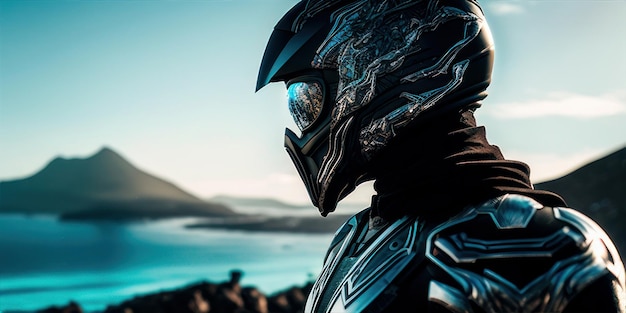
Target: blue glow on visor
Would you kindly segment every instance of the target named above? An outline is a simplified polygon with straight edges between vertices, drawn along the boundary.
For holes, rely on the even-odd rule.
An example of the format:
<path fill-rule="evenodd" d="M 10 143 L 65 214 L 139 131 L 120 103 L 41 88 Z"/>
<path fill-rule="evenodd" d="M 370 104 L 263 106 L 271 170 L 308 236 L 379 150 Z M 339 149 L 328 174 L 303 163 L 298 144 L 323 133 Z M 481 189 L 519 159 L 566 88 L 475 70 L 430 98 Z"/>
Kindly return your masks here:
<path fill-rule="evenodd" d="M 289 110 L 296 124 L 301 131 L 303 131 L 310 127 L 317 119 L 320 115 L 322 110 L 324 96 L 321 82 L 311 81 L 306 82 L 298 82 L 290 83 L 287 89 L 288 104 Z"/>

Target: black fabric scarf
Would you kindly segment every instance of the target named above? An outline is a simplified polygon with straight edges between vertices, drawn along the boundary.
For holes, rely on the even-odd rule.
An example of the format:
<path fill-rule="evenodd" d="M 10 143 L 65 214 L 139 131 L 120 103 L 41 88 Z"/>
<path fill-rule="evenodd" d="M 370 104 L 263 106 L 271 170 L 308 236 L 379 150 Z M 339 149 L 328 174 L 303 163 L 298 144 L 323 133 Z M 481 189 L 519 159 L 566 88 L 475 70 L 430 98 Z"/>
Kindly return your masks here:
<path fill-rule="evenodd" d="M 387 220 L 394 219 L 407 214 L 413 214 L 444 218 L 455 214 L 468 205 L 476 205 L 491 199 L 508 193 L 526 195 L 547 206 L 566 206 L 565 202 L 560 196 L 550 192 L 533 189 L 529 176 L 529 167 L 524 163 L 505 159 L 498 147 L 488 143 L 485 127 L 477 127 L 472 111 L 467 111 L 443 117 L 396 139 L 380 157 L 374 160 L 372 170 L 376 178 L 374 186 L 377 193 L 372 200 L 372 214 L 377 215 Z"/>

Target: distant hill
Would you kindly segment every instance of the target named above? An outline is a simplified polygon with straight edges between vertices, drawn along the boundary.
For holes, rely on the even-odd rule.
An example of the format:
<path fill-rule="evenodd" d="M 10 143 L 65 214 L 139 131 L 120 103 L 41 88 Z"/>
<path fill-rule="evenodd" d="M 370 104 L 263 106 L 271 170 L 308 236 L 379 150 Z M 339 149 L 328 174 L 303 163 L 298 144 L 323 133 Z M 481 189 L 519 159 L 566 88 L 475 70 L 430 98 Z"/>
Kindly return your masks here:
<path fill-rule="evenodd" d="M 566 201 L 569 206 L 578 210 L 591 217 L 612 236 L 623 258 L 626 253 L 626 207 L 626 147 L 590 163 L 560 178 L 535 184 L 536 189 L 553 191 L 561 195 Z"/>
<path fill-rule="evenodd" d="M 51 161 L 44 169 L 27 178 L 0 182 L 0 213 L 21 213 L 32 214 L 36 213 L 57 214 L 65 218 L 93 219 L 131 219 L 179 216 L 222 216 L 235 214 L 227 207 L 202 200 L 186 192 L 173 184 L 139 170 L 112 149 L 106 147 L 88 158 L 75 158 L 69 159 L 58 157 Z"/>
<path fill-rule="evenodd" d="M 557 193 L 564 197 L 570 207 L 577 209 L 594 219 L 614 240 L 623 257 L 626 253 L 626 221 L 626 147 L 590 163 L 558 179 L 535 184 L 535 189 L 549 190 Z M 339 216 L 335 213 L 326 218 L 316 217 L 281 217 L 235 220 L 220 225 L 212 224 L 202 224 L 190 225 L 190 227 L 231 228 L 260 231 L 321 232 L 330 232 L 347 219 L 347 216 Z M 237 199 L 233 198 L 230 203 L 234 203 Z M 340 215 L 342 210 L 338 210 Z"/>
<path fill-rule="evenodd" d="M 309 205 L 297 205 L 288 203 L 278 200 L 272 198 L 250 197 L 239 197 L 224 195 L 218 195 L 207 200 L 218 203 L 222 203 L 233 206 L 245 206 L 268 207 L 274 208 L 295 209 L 309 209 L 313 206 Z"/>
<path fill-rule="evenodd" d="M 248 216 L 237 218 L 225 219 L 221 221 L 214 221 L 194 223 L 186 225 L 187 228 L 233 229 L 248 231 L 295 233 L 327 233 L 332 234 L 353 215 L 332 214 L 326 217 L 316 216 L 286 216 L 278 217 L 256 216 Z"/>
<path fill-rule="evenodd" d="M 104 148 L 92 156 L 82 159 L 55 158 L 44 169 L 32 176 L 22 179 L 0 182 L 0 213 L 18 213 L 33 214 L 38 213 L 57 214 L 66 219 L 94 219 L 127 220 L 185 216 L 210 216 L 233 217 L 216 224 L 194 225 L 189 227 L 213 227 L 262 231 L 332 232 L 347 216 L 333 214 L 330 219 L 321 217 L 245 218 L 229 209 L 238 205 L 291 209 L 312 208 L 308 206 L 293 205 L 269 198 L 241 198 L 226 196 L 214 197 L 207 201 L 198 198 L 170 183 L 139 170 L 110 148 Z M 626 202 L 626 147 L 590 163 L 558 179 L 535 184 L 536 189 L 553 191 L 563 196 L 570 207 L 576 208 L 596 220 L 614 239 L 622 255 L 626 254 Z M 338 210 L 342 214 L 351 210 Z"/>

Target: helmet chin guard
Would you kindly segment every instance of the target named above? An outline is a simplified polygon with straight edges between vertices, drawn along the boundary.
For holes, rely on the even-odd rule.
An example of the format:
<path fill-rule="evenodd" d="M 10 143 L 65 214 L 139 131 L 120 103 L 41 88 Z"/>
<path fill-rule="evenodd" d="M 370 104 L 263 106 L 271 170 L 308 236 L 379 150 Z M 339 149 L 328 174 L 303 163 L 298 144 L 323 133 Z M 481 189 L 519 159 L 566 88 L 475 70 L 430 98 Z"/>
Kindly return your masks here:
<path fill-rule="evenodd" d="M 485 97 L 490 80 L 493 61 L 493 45 L 490 32 L 478 3 L 473 0 L 378 1 L 364 0 L 329 1 L 325 0 L 303 0 L 291 9 L 276 26 L 267 46 L 261 65 L 257 82 L 257 90 L 270 82 L 283 81 L 288 83 L 290 110 L 302 132 L 300 137 L 287 128 L 285 136 L 285 147 L 305 184 L 312 202 L 324 216 L 335 210 L 338 202 L 353 191 L 358 184 L 374 178 L 368 170 L 373 159 L 385 149 L 393 139 L 426 120 L 448 112 L 477 108 Z"/>
<path fill-rule="evenodd" d="M 340 128 L 338 132 L 329 134 L 330 129 L 328 121 L 321 126 L 322 130 L 313 135 L 300 138 L 290 129 L 285 130 L 285 147 L 306 187 L 312 202 L 319 210 L 323 217 L 335 210 L 338 202 L 352 192 L 360 182 L 366 181 L 364 172 L 360 166 L 361 162 L 355 158 L 350 161 L 343 159 L 347 157 L 346 152 L 351 151 L 346 146 L 350 141 L 346 140 L 346 136 L 354 119 L 350 118 Z"/>

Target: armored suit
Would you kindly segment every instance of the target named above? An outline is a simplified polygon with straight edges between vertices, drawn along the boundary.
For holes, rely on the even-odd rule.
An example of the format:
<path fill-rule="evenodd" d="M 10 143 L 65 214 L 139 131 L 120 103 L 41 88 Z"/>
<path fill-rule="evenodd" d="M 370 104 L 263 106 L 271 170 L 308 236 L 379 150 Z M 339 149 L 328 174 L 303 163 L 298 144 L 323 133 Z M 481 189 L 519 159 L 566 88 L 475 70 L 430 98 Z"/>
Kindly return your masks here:
<path fill-rule="evenodd" d="M 375 225 L 367 210 L 355 215 L 338 231 L 327 255 L 323 269 L 309 296 L 305 312 L 619 312 L 623 305 L 624 277 L 623 266 L 615 249 L 606 235 L 590 220 L 572 209 L 545 207 L 527 196 L 507 194 L 479 205 L 466 208 L 450 219 L 434 222 L 419 216 L 406 215 L 386 225 Z"/>
<path fill-rule="evenodd" d="M 569 208 L 558 194 L 533 189 L 527 164 L 505 159 L 499 148 L 487 142 L 485 127 L 477 126 L 473 113 L 480 107 L 491 79 L 494 52 L 492 36 L 479 3 L 473 0 L 302 0 L 277 23 L 262 60 L 256 90 L 271 82 L 286 82 L 289 110 L 301 133 L 286 129 L 285 146 L 314 204 L 325 217 L 362 182 L 375 180 L 371 207 L 352 217 L 339 229 L 331 245 L 322 270 L 307 300 L 305 312 L 360 312 L 625 312 L 624 266 L 611 240 L 592 220 Z"/>

